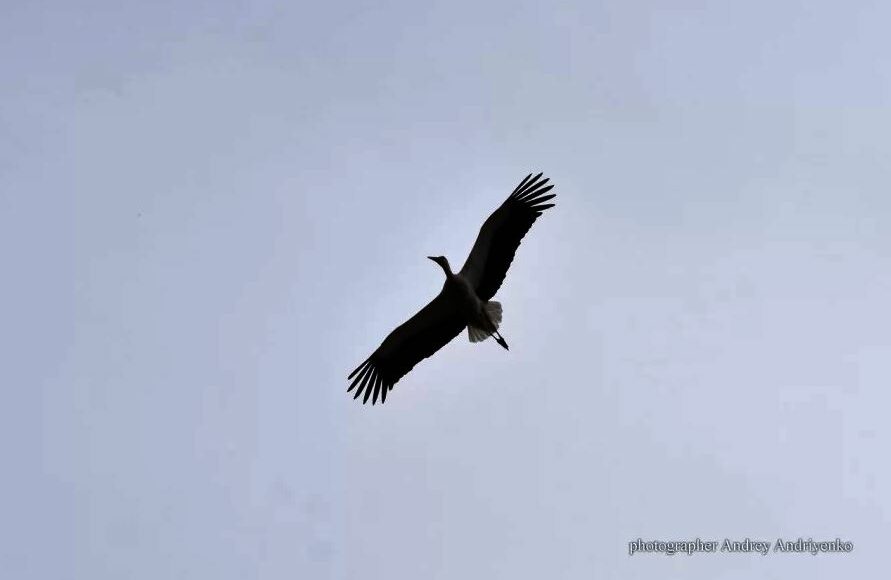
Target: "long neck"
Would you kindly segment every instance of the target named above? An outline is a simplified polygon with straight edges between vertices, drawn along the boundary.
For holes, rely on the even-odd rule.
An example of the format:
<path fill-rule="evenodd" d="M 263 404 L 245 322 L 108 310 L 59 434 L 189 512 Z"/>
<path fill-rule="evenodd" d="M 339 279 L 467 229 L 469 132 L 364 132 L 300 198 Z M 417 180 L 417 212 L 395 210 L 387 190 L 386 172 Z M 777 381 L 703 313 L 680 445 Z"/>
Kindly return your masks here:
<path fill-rule="evenodd" d="M 441 267 L 445 273 L 447 278 L 452 278 L 453 274 L 451 270 L 447 259 L 443 259 L 442 261 L 436 261 Z"/>

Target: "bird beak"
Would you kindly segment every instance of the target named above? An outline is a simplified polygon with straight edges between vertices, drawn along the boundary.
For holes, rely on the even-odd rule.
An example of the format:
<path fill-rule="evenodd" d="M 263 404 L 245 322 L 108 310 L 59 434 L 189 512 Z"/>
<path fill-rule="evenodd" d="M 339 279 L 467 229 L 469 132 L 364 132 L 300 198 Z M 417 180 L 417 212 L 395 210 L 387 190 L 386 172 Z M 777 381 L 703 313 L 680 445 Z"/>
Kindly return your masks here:
<path fill-rule="evenodd" d="M 427 258 L 435 262 L 436 261 L 435 257 L 429 256 Z"/>

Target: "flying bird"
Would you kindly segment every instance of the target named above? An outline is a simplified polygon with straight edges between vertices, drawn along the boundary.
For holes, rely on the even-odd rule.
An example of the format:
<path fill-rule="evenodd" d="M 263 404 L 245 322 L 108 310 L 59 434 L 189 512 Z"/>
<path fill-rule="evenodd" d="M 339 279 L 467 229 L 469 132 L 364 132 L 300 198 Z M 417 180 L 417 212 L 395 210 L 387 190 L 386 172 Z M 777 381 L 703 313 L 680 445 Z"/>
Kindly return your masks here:
<path fill-rule="evenodd" d="M 474 343 L 484 341 L 490 336 L 507 351 L 508 344 L 498 330 L 502 317 L 502 305 L 491 300 L 501 285 L 522 239 L 543 211 L 556 205 L 548 202 L 557 194 L 546 194 L 554 187 L 540 174 L 525 178 L 483 224 L 468 258 L 459 272 L 453 273 L 445 256 L 428 256 L 443 269 L 446 279 L 442 289 L 436 297 L 416 314 L 389 334 L 378 348 L 347 377 L 352 380 L 347 392 L 355 389 L 354 400 L 364 392 L 363 404 L 371 397 L 374 405 L 380 395 L 382 403 L 386 401 L 387 394 L 400 379 L 422 360 L 431 356 L 467 328 L 470 341 Z"/>

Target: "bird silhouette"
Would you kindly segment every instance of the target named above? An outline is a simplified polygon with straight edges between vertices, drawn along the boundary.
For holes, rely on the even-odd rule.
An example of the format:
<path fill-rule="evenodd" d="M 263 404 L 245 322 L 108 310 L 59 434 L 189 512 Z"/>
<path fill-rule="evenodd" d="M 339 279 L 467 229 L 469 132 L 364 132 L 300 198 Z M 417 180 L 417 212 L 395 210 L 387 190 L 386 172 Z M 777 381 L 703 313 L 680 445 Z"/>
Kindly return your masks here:
<path fill-rule="evenodd" d="M 502 284 L 522 239 L 542 212 L 556 204 L 547 202 L 557 195 L 547 193 L 554 187 L 539 175 L 529 174 L 483 224 L 468 258 L 459 272 L 453 273 L 445 256 L 428 256 L 443 269 L 446 279 L 440 293 L 415 315 L 392 331 L 375 351 L 347 377 L 352 381 L 347 392 L 355 390 L 354 400 L 364 393 L 363 404 L 371 398 L 374 405 L 380 397 L 382 404 L 395 384 L 422 360 L 431 356 L 458 335 L 466 326 L 470 342 L 480 342 L 491 336 L 507 351 L 508 344 L 498 330 L 502 317 L 502 305 L 491 299 Z"/>

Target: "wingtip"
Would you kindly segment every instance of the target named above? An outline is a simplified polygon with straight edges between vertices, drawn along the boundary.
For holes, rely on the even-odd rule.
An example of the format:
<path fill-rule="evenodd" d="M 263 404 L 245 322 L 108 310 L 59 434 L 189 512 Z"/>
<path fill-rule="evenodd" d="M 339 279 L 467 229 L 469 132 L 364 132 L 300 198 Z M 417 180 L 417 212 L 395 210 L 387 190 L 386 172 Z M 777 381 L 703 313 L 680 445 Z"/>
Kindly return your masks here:
<path fill-rule="evenodd" d="M 370 362 L 370 357 L 361 362 L 357 368 L 348 375 L 347 380 L 351 379 Z"/>
<path fill-rule="evenodd" d="M 511 196 L 515 196 L 520 189 L 525 185 L 532 176 L 532 173 L 529 173 L 516 187 L 514 191 L 512 192 Z"/>
<path fill-rule="evenodd" d="M 514 191 L 510 196 L 515 199 L 523 200 L 549 181 L 549 177 L 543 181 L 539 181 L 544 172 L 540 172 L 530 179 L 527 177 Z"/>

